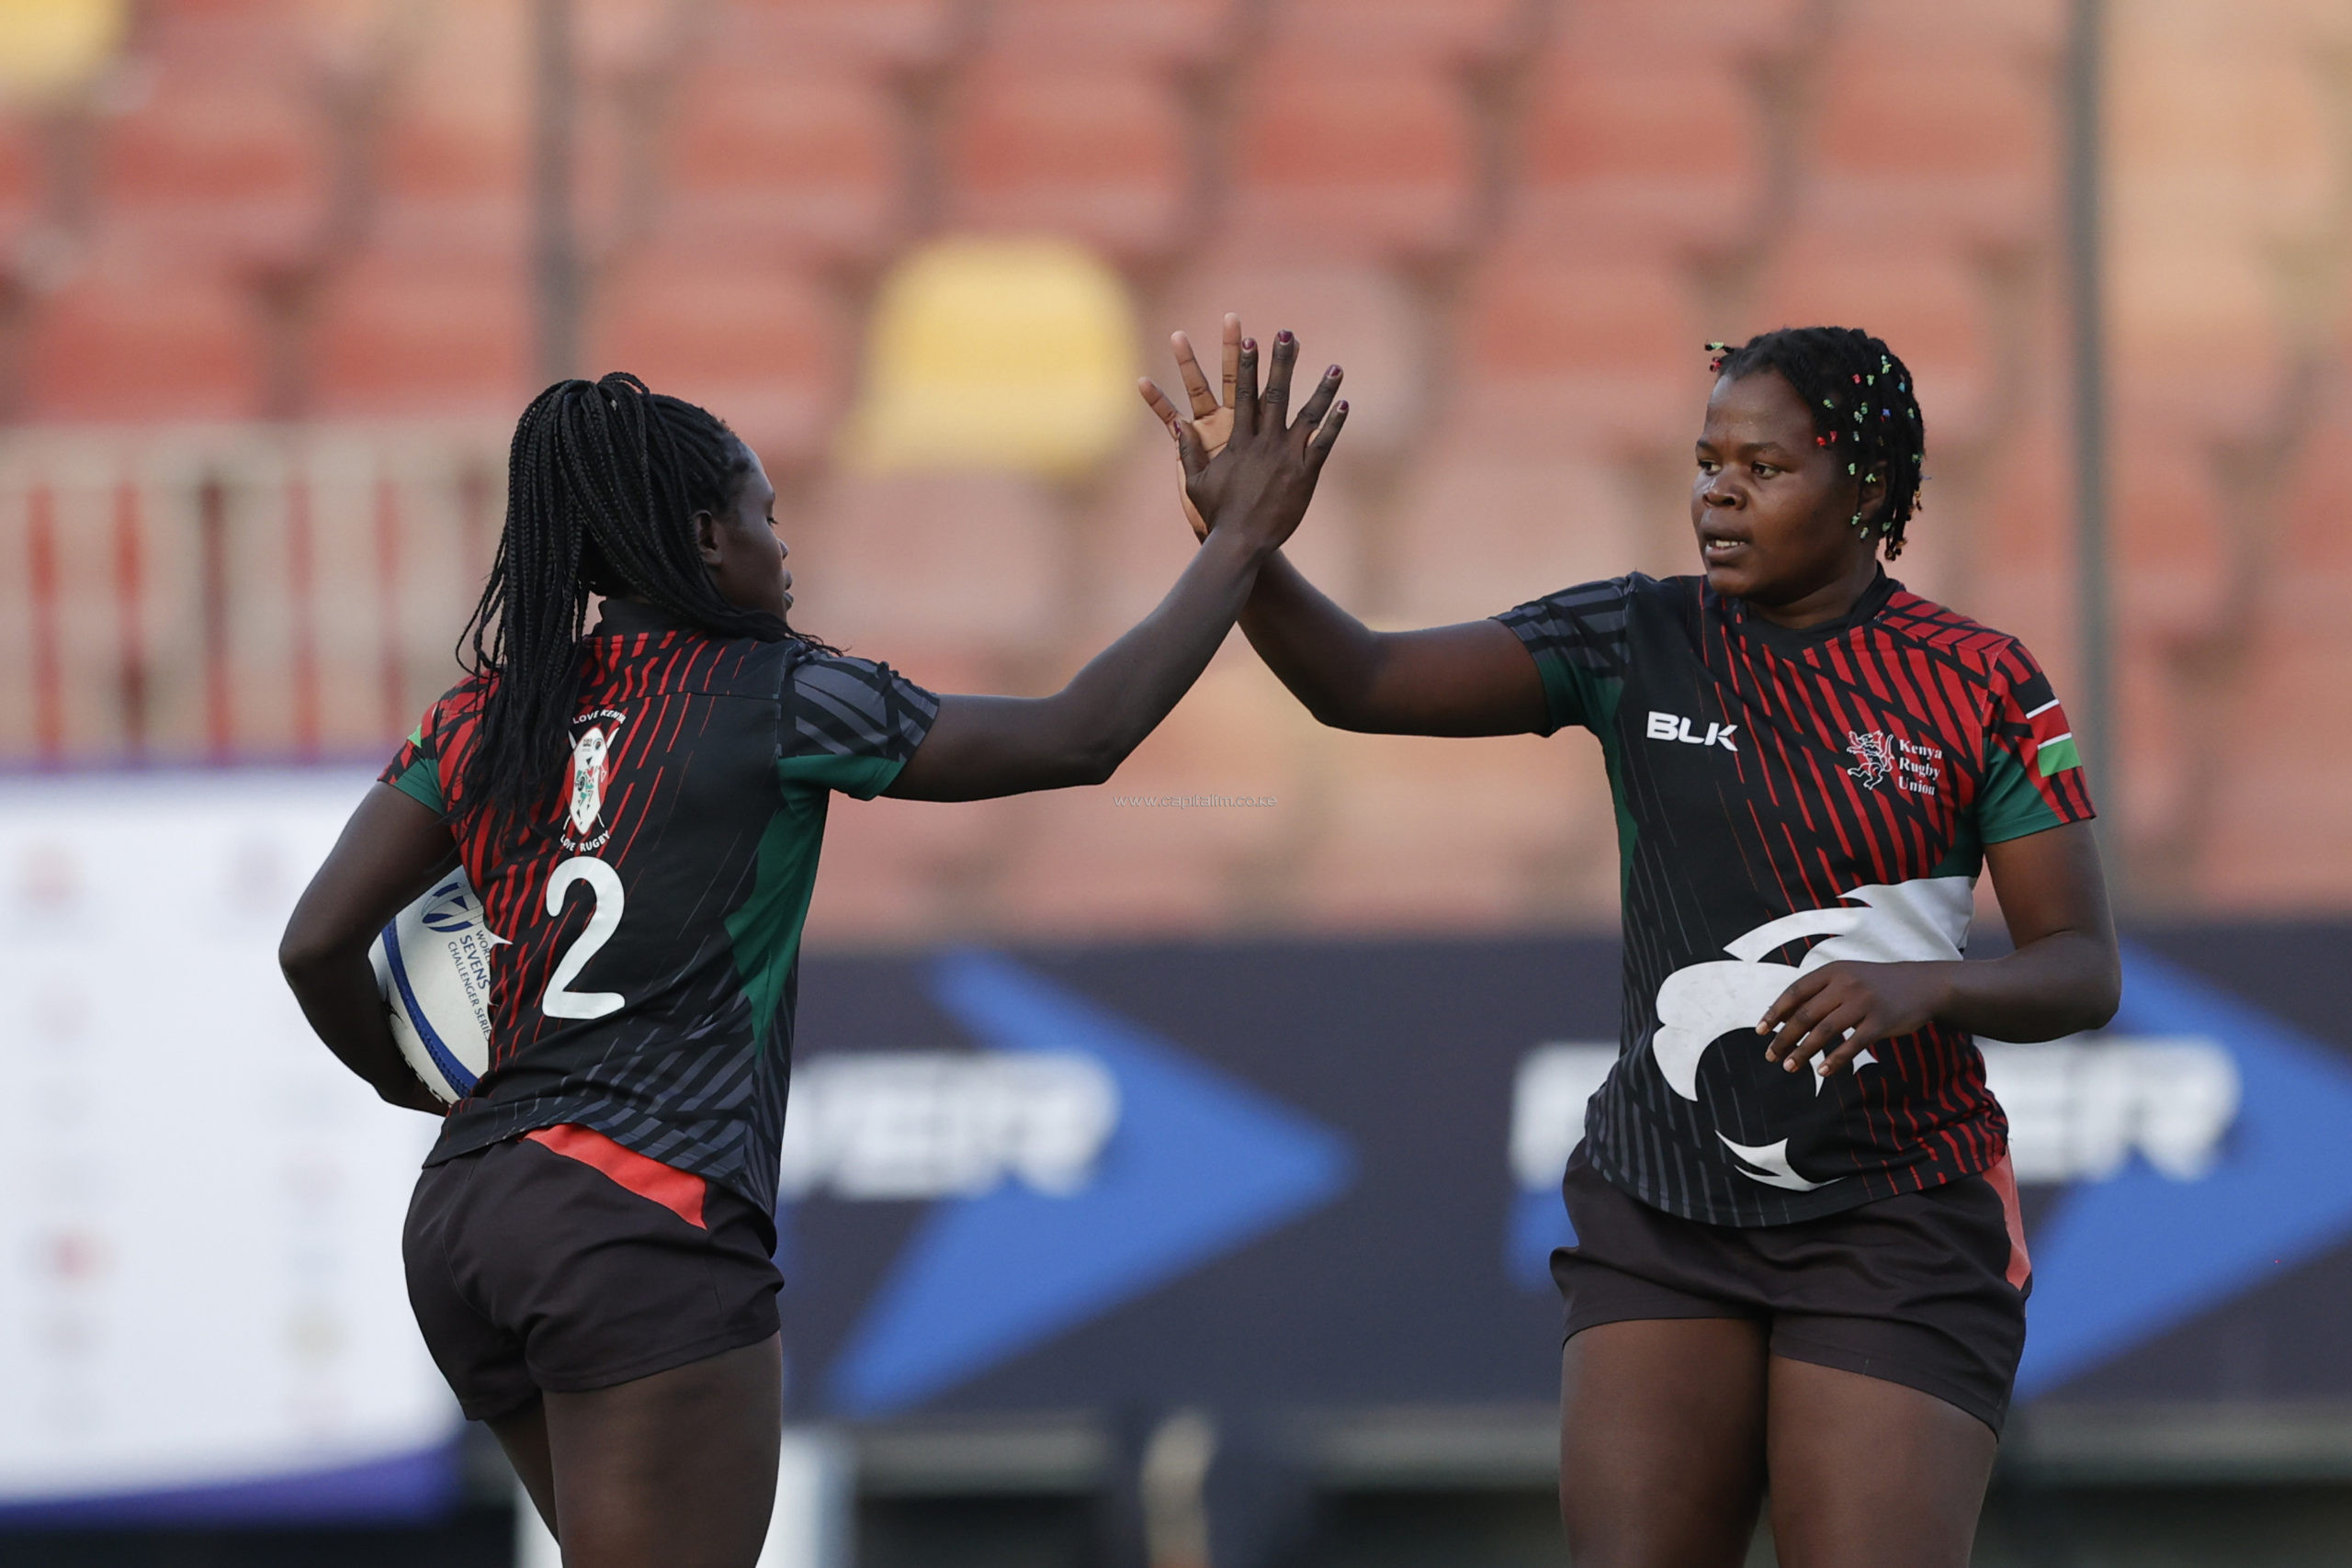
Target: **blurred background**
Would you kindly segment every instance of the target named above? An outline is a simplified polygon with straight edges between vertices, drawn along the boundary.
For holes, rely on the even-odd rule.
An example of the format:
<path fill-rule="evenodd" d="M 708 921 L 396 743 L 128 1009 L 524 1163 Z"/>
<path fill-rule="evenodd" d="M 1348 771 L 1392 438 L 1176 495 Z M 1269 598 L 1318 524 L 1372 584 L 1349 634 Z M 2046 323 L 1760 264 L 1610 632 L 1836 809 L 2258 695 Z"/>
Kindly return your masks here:
<path fill-rule="evenodd" d="M 1178 326 L 1212 344 L 1224 310 L 1347 367 L 1353 418 L 1293 557 L 1376 626 L 1472 619 L 1589 577 L 1690 570 L 1685 489 L 1710 341 L 1816 321 L 1867 326 L 1915 368 L 1932 480 L 1897 576 L 2031 646 L 2078 717 L 2131 947 L 2127 1009 L 2109 1034 L 1990 1051 L 2028 1185 L 2035 1336 L 1978 1560 L 2005 1564 L 2352 1562 L 2352 977 L 2351 531 L 2334 517 L 2352 474 L 2352 10 L 2326 0 L 0 0 L 0 1058 L 18 1089 L 0 1119 L 0 1562 L 534 1563 L 499 1456 L 459 1427 L 405 1316 L 396 1231 L 424 1129 L 376 1106 L 305 1035 L 269 960 L 282 914 L 373 769 L 441 689 L 500 527 L 512 419 L 552 377 L 626 368 L 729 420 L 776 479 L 803 626 L 937 689 L 1046 693 L 1155 602 L 1190 551 L 1166 440 L 1132 392 Z M 1589 737 L 1447 742 L 1319 730 L 1236 641 L 1106 788 L 956 807 L 841 804 L 811 916 L 784 1226 L 794 1446 L 771 1565 L 1552 1563 L 1555 1181 L 1615 1034 L 1613 817 Z"/>

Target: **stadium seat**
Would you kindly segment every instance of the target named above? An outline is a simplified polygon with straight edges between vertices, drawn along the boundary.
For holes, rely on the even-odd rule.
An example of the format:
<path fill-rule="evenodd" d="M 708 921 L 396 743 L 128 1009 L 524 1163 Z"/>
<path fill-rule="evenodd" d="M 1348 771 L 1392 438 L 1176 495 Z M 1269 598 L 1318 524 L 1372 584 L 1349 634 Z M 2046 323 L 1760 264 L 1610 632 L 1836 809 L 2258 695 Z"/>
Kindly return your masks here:
<path fill-rule="evenodd" d="M 941 62 L 965 41 L 966 8 L 956 0 L 722 0 L 699 19 L 704 51 L 727 58 L 764 61 L 771 69 L 798 76 L 820 76 L 831 72 L 891 73 Z"/>
<path fill-rule="evenodd" d="M 1109 927 L 1143 933 L 1177 933 L 1252 917 L 1259 885 L 1303 838 L 1314 831 L 1315 806 L 1301 798 L 1297 760 L 1313 724 L 1246 649 L 1228 647 L 1171 715 L 1104 786 L 1042 796 L 1027 826 L 1028 840 L 998 889 L 1004 919 L 1026 936 L 1070 939 Z"/>
<path fill-rule="evenodd" d="M 1631 258 L 1668 267 L 1725 243 L 1752 225 L 1764 193 L 1759 135 L 1761 118 L 1752 89 L 1734 62 L 1700 52 L 1666 69 L 1654 54 L 1629 62 L 1586 54 L 1570 45 L 1550 53 L 1537 76 L 1518 150 L 1521 176 L 1511 220 L 1514 233 L 1530 248 L 1594 259 Z"/>
<path fill-rule="evenodd" d="M 283 262 L 311 243 L 322 220 L 331 179 L 326 119 L 301 93 L 301 84 L 258 73 L 206 71 L 165 58 L 152 89 L 133 111 L 103 123 L 96 138 L 96 182 L 109 225 L 174 255 L 183 266 Z"/>
<path fill-rule="evenodd" d="M 1442 625 L 1487 617 L 1564 587 L 1638 570 L 1656 573 L 1690 570 L 1687 501 L 1680 480 L 1688 464 L 1644 476 L 1621 455 L 1603 449 L 1555 451 L 1539 457 L 1504 453 L 1481 440 L 1454 440 L 1438 451 L 1415 477 L 1400 506 L 1396 550 L 1401 595 L 1395 619 L 1403 625 Z"/>
<path fill-rule="evenodd" d="M 1451 67 L 1490 55 L 1507 44 L 1524 25 L 1530 9 L 1524 0 L 1453 0 L 1435 5 L 1418 0 L 1289 0 L 1272 9 L 1269 30 L 1274 47 L 1317 58 L 1376 58 Z"/>
<path fill-rule="evenodd" d="M 1001 57 L 1062 72 L 1079 69 L 1196 68 L 1207 62 L 1228 42 L 1240 6 L 1238 0 L 999 0 L 988 16 L 988 47 Z"/>
<path fill-rule="evenodd" d="M 1533 241 L 1502 247 L 1475 274 L 1462 314 L 1461 417 L 1492 440 L 1525 452 L 1562 442 L 1584 448 L 1655 447 L 1688 442 L 1694 399 L 1703 399 L 1704 330 L 1685 276 L 1658 260 L 1645 264 L 1630 259 L 1585 264 L 1550 256 Z"/>
<path fill-rule="evenodd" d="M 28 419 L 69 421 L 238 419 L 260 412 L 264 395 L 260 343 L 251 302 L 219 271 L 175 268 L 169 254 L 130 243 L 100 245 L 64 288 L 40 298 L 28 313 L 22 364 L 21 412 Z"/>
<path fill-rule="evenodd" d="M 347 415 L 408 413 L 429 409 L 443 417 L 480 416 L 510 423 L 535 382 L 525 261 L 519 247 L 503 254 L 455 253 L 435 244 L 384 245 L 367 252 L 335 272 L 319 301 L 308 338 L 311 392 L 319 412 Z"/>
<path fill-rule="evenodd" d="M 1234 239 L 1255 255 L 1412 257 L 1447 254 L 1467 243 L 1476 174 L 1474 138 L 1465 88 L 1450 73 L 1426 62 L 1331 58 L 1297 48 L 1267 51 L 1247 77 L 1234 135 L 1235 187 L 1229 215 Z"/>
<path fill-rule="evenodd" d="M 881 84 L 851 71 L 824 72 L 760 54 L 726 55 L 699 50 L 682 77 L 661 154 L 662 187 L 654 221 L 675 243 L 749 259 L 870 262 L 888 246 L 902 218 L 901 158 L 895 107 Z"/>
<path fill-rule="evenodd" d="M 1598 748 L 1588 739 L 1473 740 L 1334 735 L 1326 739 L 1335 786 L 1322 804 L 1327 824 L 1296 876 L 1293 917 L 1315 929 L 1350 931 L 1510 929 L 1575 908 L 1606 908 L 1615 890 L 1614 823 Z"/>
<path fill-rule="evenodd" d="M 1187 130 L 1172 85 L 1164 73 L 1098 66 L 1080 73 L 1005 62 L 975 73 L 958 85 L 945 132 L 949 220 L 955 227 L 1012 232 L 1046 232 L 1078 238 L 1116 257 L 1154 257 L 1184 240 L 1177 228 L 1188 193 Z"/>
<path fill-rule="evenodd" d="M 589 361 L 597 370 L 629 369 L 657 389 L 703 403 L 729 422 L 775 465 L 802 465 L 818 457 L 830 438 L 846 381 L 845 326 L 830 294 L 806 277 L 770 261 L 711 254 L 665 238 L 628 256 L 599 280 L 591 314 Z"/>
<path fill-rule="evenodd" d="M 1010 475 L 911 473 L 888 476 L 837 475 L 810 498 L 808 510 L 786 522 L 796 579 L 795 619 L 829 640 L 916 672 L 918 667 L 1008 677 L 1054 651 L 1054 639 L 1069 619 L 1065 601 L 1065 522 L 1049 490 Z"/>

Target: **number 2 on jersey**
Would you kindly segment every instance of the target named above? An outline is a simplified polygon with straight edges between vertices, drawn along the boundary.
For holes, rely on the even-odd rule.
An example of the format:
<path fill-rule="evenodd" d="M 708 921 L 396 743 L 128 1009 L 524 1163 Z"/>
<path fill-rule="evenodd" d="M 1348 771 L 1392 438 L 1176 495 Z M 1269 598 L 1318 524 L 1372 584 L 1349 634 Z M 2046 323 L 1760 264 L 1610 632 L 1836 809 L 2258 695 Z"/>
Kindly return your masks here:
<path fill-rule="evenodd" d="M 625 903 L 624 887 L 611 864 L 593 856 L 581 855 L 561 862 L 552 870 L 547 886 L 546 908 L 549 917 L 560 916 L 573 883 L 586 883 L 594 904 L 587 927 L 560 958 L 544 993 L 541 1010 L 551 1018 L 596 1019 L 616 1011 L 625 1005 L 625 998 L 617 992 L 584 992 L 569 989 L 590 960 L 608 942 L 621 922 Z"/>

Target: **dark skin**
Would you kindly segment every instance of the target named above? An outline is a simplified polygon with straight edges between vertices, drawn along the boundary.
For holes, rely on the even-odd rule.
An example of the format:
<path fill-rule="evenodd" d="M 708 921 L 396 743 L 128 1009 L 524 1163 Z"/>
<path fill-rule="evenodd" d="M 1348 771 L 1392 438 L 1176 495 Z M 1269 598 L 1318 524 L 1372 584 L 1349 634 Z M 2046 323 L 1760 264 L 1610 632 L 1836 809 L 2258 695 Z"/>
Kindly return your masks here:
<path fill-rule="evenodd" d="M 1234 625 L 1261 570 L 1301 521 L 1346 415 L 1336 371 L 1315 388 L 1294 421 L 1287 412 L 1298 344 L 1286 332 L 1275 341 L 1261 395 L 1256 344 L 1238 345 L 1230 432 L 1216 453 L 1182 421 L 1174 431 L 1189 505 L 1218 526 L 1157 608 L 1047 698 L 944 695 L 935 723 L 888 792 L 902 799 L 969 800 L 1104 782 L 1191 687 Z M 751 1568 L 765 1534 L 775 1473 L 783 1383 L 780 1342 L 766 1342 L 599 1391 L 551 1393 L 490 1423 L 572 1568 Z M 369 791 L 298 904 L 280 945 L 280 964 L 311 1024 L 333 1052 L 390 1103 L 439 1114 L 444 1109 L 412 1075 L 394 1043 L 367 954 L 376 932 L 457 863 L 451 824 L 404 793 L 379 784 Z M 773 487 L 754 455 L 730 507 L 690 519 L 711 582 L 730 604 L 785 616 L 793 604 L 786 546 L 775 531 Z"/>
<path fill-rule="evenodd" d="M 1563 1348 L 1562 1508 L 1578 1568 L 1694 1568 L 1743 1562 L 1770 1472 L 1779 1558 L 1789 1568 L 1962 1568 L 1996 1444 L 1990 1429 L 1947 1403 L 1899 1384 L 1769 1355 L 1764 1329 L 1739 1319 L 1624 1322 L 1583 1330 Z M 2088 825 L 2069 825 L 1985 847 L 1985 859 L 2015 948 L 1998 960 L 1942 963 L 1834 963 L 1799 976 L 1758 1021 L 1768 1058 L 1792 1071 L 1842 1071 L 1870 1044 L 1938 1021 L 2009 1042 L 2044 1041 L 2106 1023 L 2120 1000 L 2120 963 L 2095 840 Z M 1775 371 L 1714 383 L 1696 447 L 1690 520 L 1707 582 L 1775 624 L 1801 630 L 1844 617 L 1877 578 L 1876 533 L 1862 530 L 1884 507 L 1883 475 L 1848 475 L 1843 454 L 1819 445 L 1804 399 Z M 1496 621 L 1376 633 L 1329 599 L 1279 554 L 1261 570 L 1239 624 L 1267 666 L 1320 722 L 1368 733 L 1486 737 L 1541 732 L 1548 719 L 1540 674 L 1520 638 Z M 1194 425 L 1215 437 L 1220 400 L 1181 333 L 1174 342 Z M 1179 418 L 1172 400 L 1152 386 L 1145 397 L 1164 422 Z M 1227 379 L 1240 323 L 1226 318 Z"/>

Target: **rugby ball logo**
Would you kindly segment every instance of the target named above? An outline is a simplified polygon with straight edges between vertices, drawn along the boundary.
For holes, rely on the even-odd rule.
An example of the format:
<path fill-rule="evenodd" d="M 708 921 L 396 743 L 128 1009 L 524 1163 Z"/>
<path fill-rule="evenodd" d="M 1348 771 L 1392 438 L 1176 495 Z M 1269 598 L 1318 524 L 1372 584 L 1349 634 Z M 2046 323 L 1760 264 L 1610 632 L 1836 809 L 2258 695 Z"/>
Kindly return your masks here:
<path fill-rule="evenodd" d="M 492 950 L 503 942 L 488 928 L 480 899 L 461 869 L 436 885 L 387 924 L 371 948 L 370 956 L 396 1043 L 415 1076 L 440 1100 L 452 1103 L 468 1094 L 487 1067 L 491 1028 Z"/>

